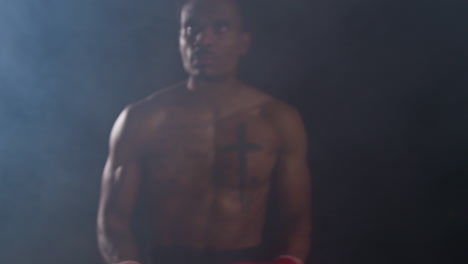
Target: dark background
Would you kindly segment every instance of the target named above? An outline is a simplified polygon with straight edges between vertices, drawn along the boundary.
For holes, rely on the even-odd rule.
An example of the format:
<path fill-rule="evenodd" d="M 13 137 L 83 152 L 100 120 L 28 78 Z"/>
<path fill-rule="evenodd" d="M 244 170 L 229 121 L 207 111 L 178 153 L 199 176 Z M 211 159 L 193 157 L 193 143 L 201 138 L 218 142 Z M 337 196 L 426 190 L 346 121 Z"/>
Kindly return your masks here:
<path fill-rule="evenodd" d="M 255 17 L 257 38 L 250 56 L 246 58 L 242 77 L 252 84 L 297 107 L 303 115 L 310 139 L 310 163 L 313 173 L 314 246 L 309 263 L 462 263 L 461 257 L 467 247 L 467 154 L 468 10 L 466 1 L 359 0 L 259 1 Z M 107 138 L 113 121 L 124 106 L 184 77 L 177 51 L 177 27 L 174 4 L 168 0 L 45 1 L 0 0 L 0 263 L 100 263 L 95 240 L 95 225 L 101 173 L 107 153 Z"/>

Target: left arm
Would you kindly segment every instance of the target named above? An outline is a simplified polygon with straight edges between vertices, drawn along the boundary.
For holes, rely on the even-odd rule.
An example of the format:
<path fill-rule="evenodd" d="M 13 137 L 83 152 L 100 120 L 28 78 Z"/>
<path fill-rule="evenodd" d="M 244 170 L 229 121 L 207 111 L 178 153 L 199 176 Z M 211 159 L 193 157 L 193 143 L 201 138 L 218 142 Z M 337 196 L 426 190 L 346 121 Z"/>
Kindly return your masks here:
<path fill-rule="evenodd" d="M 282 238 L 284 243 L 282 250 L 279 255 L 289 255 L 305 261 L 309 253 L 310 243 L 311 222 L 310 207 L 311 193 L 310 175 L 307 160 L 307 138 L 302 120 L 299 113 L 293 108 L 287 106 L 279 112 L 278 125 L 283 144 L 281 150 L 278 167 L 277 189 L 278 193 L 279 211 L 281 219 Z"/>

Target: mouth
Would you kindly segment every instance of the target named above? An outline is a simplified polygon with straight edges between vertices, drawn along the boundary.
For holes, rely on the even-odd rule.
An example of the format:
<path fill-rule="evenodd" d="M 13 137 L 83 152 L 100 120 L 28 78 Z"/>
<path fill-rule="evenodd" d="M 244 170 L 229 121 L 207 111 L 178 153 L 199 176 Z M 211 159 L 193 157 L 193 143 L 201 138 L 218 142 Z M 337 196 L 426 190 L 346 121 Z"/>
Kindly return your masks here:
<path fill-rule="evenodd" d="M 194 61 L 193 61 L 195 65 L 210 65 L 214 63 L 214 58 L 210 56 L 196 56 L 198 57 L 194 57 Z"/>
<path fill-rule="evenodd" d="M 209 65 L 214 64 L 214 57 L 209 55 L 201 55 L 199 56 L 194 56 L 193 59 L 193 64 L 196 65 Z"/>
<path fill-rule="evenodd" d="M 199 53 L 195 53 L 192 58 L 192 63 L 197 66 L 199 65 L 201 66 L 206 65 L 210 65 L 214 64 L 215 60 L 215 56 L 213 54 L 206 52 L 197 52 Z"/>

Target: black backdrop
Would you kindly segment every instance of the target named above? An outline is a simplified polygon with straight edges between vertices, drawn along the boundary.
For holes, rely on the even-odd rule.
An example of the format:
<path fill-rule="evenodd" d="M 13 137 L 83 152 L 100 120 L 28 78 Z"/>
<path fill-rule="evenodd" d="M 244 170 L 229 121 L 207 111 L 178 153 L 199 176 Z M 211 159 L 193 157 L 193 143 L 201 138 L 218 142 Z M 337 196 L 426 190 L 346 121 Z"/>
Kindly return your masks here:
<path fill-rule="evenodd" d="M 252 52 L 243 65 L 242 77 L 252 84 L 297 107 L 303 115 L 310 140 L 310 163 L 313 173 L 313 247 L 310 263 L 459 263 L 467 231 L 466 199 L 467 151 L 467 63 L 468 25 L 466 1 L 361 0 L 259 1 L 256 13 L 256 39 Z M 107 153 L 107 137 L 114 119 L 124 106 L 184 77 L 177 51 L 177 25 L 173 3 L 169 0 L 57 1 L 0 0 L 0 262 L 5 263 L 99 263 L 95 239 L 95 224 L 101 172 Z"/>

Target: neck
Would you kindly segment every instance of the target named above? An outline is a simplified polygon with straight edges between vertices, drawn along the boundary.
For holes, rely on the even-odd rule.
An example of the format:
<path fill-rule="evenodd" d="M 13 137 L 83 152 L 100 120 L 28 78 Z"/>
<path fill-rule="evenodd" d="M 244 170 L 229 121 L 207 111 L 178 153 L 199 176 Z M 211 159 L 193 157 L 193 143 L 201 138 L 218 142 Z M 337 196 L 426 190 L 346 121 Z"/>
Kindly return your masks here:
<path fill-rule="evenodd" d="M 220 79 L 198 79 L 194 77 L 190 76 L 187 82 L 187 87 L 189 91 L 195 94 L 200 95 L 206 98 L 212 98 L 229 93 L 236 89 L 238 86 L 239 82 L 236 78 L 232 77 Z"/>

